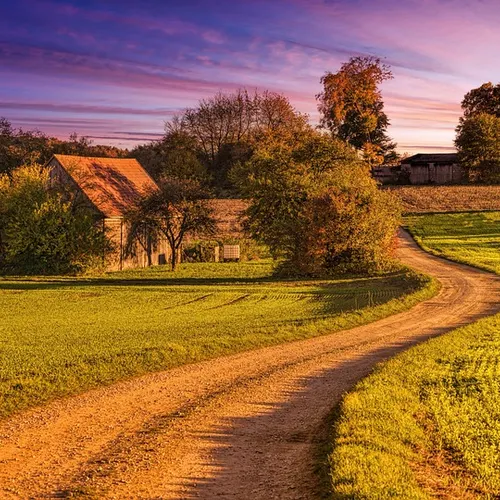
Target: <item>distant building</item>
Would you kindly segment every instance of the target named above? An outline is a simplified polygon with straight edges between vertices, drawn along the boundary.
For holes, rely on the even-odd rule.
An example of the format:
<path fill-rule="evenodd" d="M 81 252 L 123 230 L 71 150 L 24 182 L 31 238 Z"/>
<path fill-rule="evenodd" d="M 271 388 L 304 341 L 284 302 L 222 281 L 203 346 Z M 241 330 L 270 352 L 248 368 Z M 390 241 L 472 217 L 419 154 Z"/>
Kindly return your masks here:
<path fill-rule="evenodd" d="M 127 225 L 124 219 L 125 214 L 142 195 L 159 187 L 136 159 L 101 158 L 97 157 L 83 157 L 57 154 L 52 157 L 47 166 L 51 168 L 51 181 L 70 186 L 75 192 L 81 196 L 81 200 L 95 212 L 97 220 L 102 221 L 102 225 L 115 248 L 115 252 L 111 257 L 108 264 L 108 270 L 118 270 L 137 267 L 148 267 L 148 256 L 146 250 L 137 243 L 134 257 L 125 255 L 125 247 L 128 234 Z M 150 256 L 152 264 L 163 264 L 169 261 L 170 250 L 167 242 L 164 238 Z"/>
<path fill-rule="evenodd" d="M 373 167 L 371 171 L 373 178 L 380 184 L 393 184 L 397 183 L 399 177 L 400 167 L 384 167 L 380 166 L 378 167 Z"/>
<path fill-rule="evenodd" d="M 456 153 L 450 153 L 438 154 L 417 154 L 407 158 L 401 162 L 401 174 L 407 178 L 410 184 L 453 184 L 460 183 L 463 179 L 463 171 L 458 162 L 458 158 Z"/>

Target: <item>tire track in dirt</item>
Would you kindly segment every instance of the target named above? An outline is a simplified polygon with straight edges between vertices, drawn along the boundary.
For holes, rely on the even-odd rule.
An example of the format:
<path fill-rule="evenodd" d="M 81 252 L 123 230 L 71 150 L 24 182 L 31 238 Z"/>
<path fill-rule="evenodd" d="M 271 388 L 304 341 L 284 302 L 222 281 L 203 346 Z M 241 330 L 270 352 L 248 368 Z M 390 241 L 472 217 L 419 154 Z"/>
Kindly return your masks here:
<path fill-rule="evenodd" d="M 372 370 L 374 365 L 415 343 L 499 311 L 500 281 L 496 276 L 431 256 L 418 249 L 406 232 L 401 234 L 399 254 L 403 262 L 440 280 L 443 285 L 439 295 L 407 311 L 362 327 L 316 338 L 243 353 L 145 376 L 51 403 L 44 407 L 25 412 L 0 424 L 0 498 L 63 498 L 67 497 L 164 499 L 193 498 L 312 499 L 320 496 L 315 459 L 318 442 L 325 437 L 325 418 L 347 389 Z"/>

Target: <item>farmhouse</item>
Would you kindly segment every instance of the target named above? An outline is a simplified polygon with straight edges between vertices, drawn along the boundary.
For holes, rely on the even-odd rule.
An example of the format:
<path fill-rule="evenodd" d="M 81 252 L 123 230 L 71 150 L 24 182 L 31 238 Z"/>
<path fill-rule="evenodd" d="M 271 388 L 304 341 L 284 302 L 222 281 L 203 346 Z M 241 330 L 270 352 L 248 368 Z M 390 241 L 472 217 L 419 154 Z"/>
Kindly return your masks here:
<path fill-rule="evenodd" d="M 401 164 L 401 172 L 407 176 L 410 184 L 455 184 L 461 182 L 463 178 L 463 173 L 461 168 L 458 163 L 457 154 L 453 153 L 439 154 L 417 154 L 403 160 Z"/>
<path fill-rule="evenodd" d="M 68 186 L 93 210 L 114 246 L 114 251 L 107 264 L 108 270 L 117 270 L 136 267 L 146 267 L 151 259 L 151 264 L 162 264 L 167 261 L 170 251 L 166 239 L 161 241 L 157 248 L 153 250 L 149 257 L 145 249 L 137 243 L 134 256 L 125 256 L 125 246 L 127 238 L 127 225 L 124 219 L 126 212 L 141 195 L 158 188 L 155 182 L 135 159 L 126 159 L 72 156 L 55 154 L 47 164 L 51 169 L 51 181 Z"/>

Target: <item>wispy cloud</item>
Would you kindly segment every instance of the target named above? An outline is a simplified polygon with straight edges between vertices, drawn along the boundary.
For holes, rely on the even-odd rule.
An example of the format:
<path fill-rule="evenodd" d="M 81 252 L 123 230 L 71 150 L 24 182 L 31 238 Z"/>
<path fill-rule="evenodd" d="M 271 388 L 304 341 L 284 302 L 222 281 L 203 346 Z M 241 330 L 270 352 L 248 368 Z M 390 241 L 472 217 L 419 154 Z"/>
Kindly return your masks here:
<path fill-rule="evenodd" d="M 139 4 L 117 0 L 99 1 L 22 0 L 3 6 L 0 21 L 0 113 L 25 126 L 47 127 L 58 134 L 77 128 L 103 141 L 140 141 L 144 134 L 161 134 L 164 120 L 176 111 L 218 91 L 231 91 L 243 87 L 282 91 L 300 111 L 309 113 L 313 121 L 318 119 L 315 96 L 321 89 L 319 79 L 327 71 L 335 71 L 352 55 L 376 55 L 392 66 L 395 79 L 382 85 L 386 109 L 392 124 L 390 133 L 405 150 L 413 143 L 420 146 L 451 148 L 462 97 L 469 90 L 488 80 L 500 81 L 499 29 L 500 5 L 496 0 L 400 0 L 288 0 L 240 2 L 222 0 L 209 6 L 201 0 L 178 2 L 143 1 Z"/>

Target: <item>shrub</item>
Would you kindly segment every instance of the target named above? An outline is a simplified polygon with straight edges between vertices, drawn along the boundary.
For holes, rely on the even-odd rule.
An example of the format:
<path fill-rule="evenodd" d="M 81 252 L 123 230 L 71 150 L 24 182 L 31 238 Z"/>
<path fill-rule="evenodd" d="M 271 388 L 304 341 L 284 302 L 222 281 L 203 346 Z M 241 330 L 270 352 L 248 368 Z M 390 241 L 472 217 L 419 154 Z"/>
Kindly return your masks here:
<path fill-rule="evenodd" d="M 273 256 L 285 258 L 283 268 L 288 272 L 309 275 L 340 273 L 365 273 L 385 269 L 391 262 L 394 238 L 400 221 L 400 207 L 397 198 L 392 193 L 380 191 L 371 176 L 369 166 L 360 160 L 355 151 L 345 143 L 320 134 L 309 128 L 280 137 L 272 136 L 263 137 L 250 160 L 236 172 L 246 194 L 252 200 L 247 212 L 246 228 L 255 239 L 268 246 Z"/>
<path fill-rule="evenodd" d="M 29 274 L 60 274 L 84 272 L 104 264 L 104 257 L 110 249 L 110 245 L 102 229 L 97 226 L 95 219 L 88 209 L 74 205 L 71 200 L 66 200 L 60 192 L 49 188 L 49 172 L 35 165 L 14 170 L 11 177 L 0 176 L 0 265 L 5 272 Z"/>

